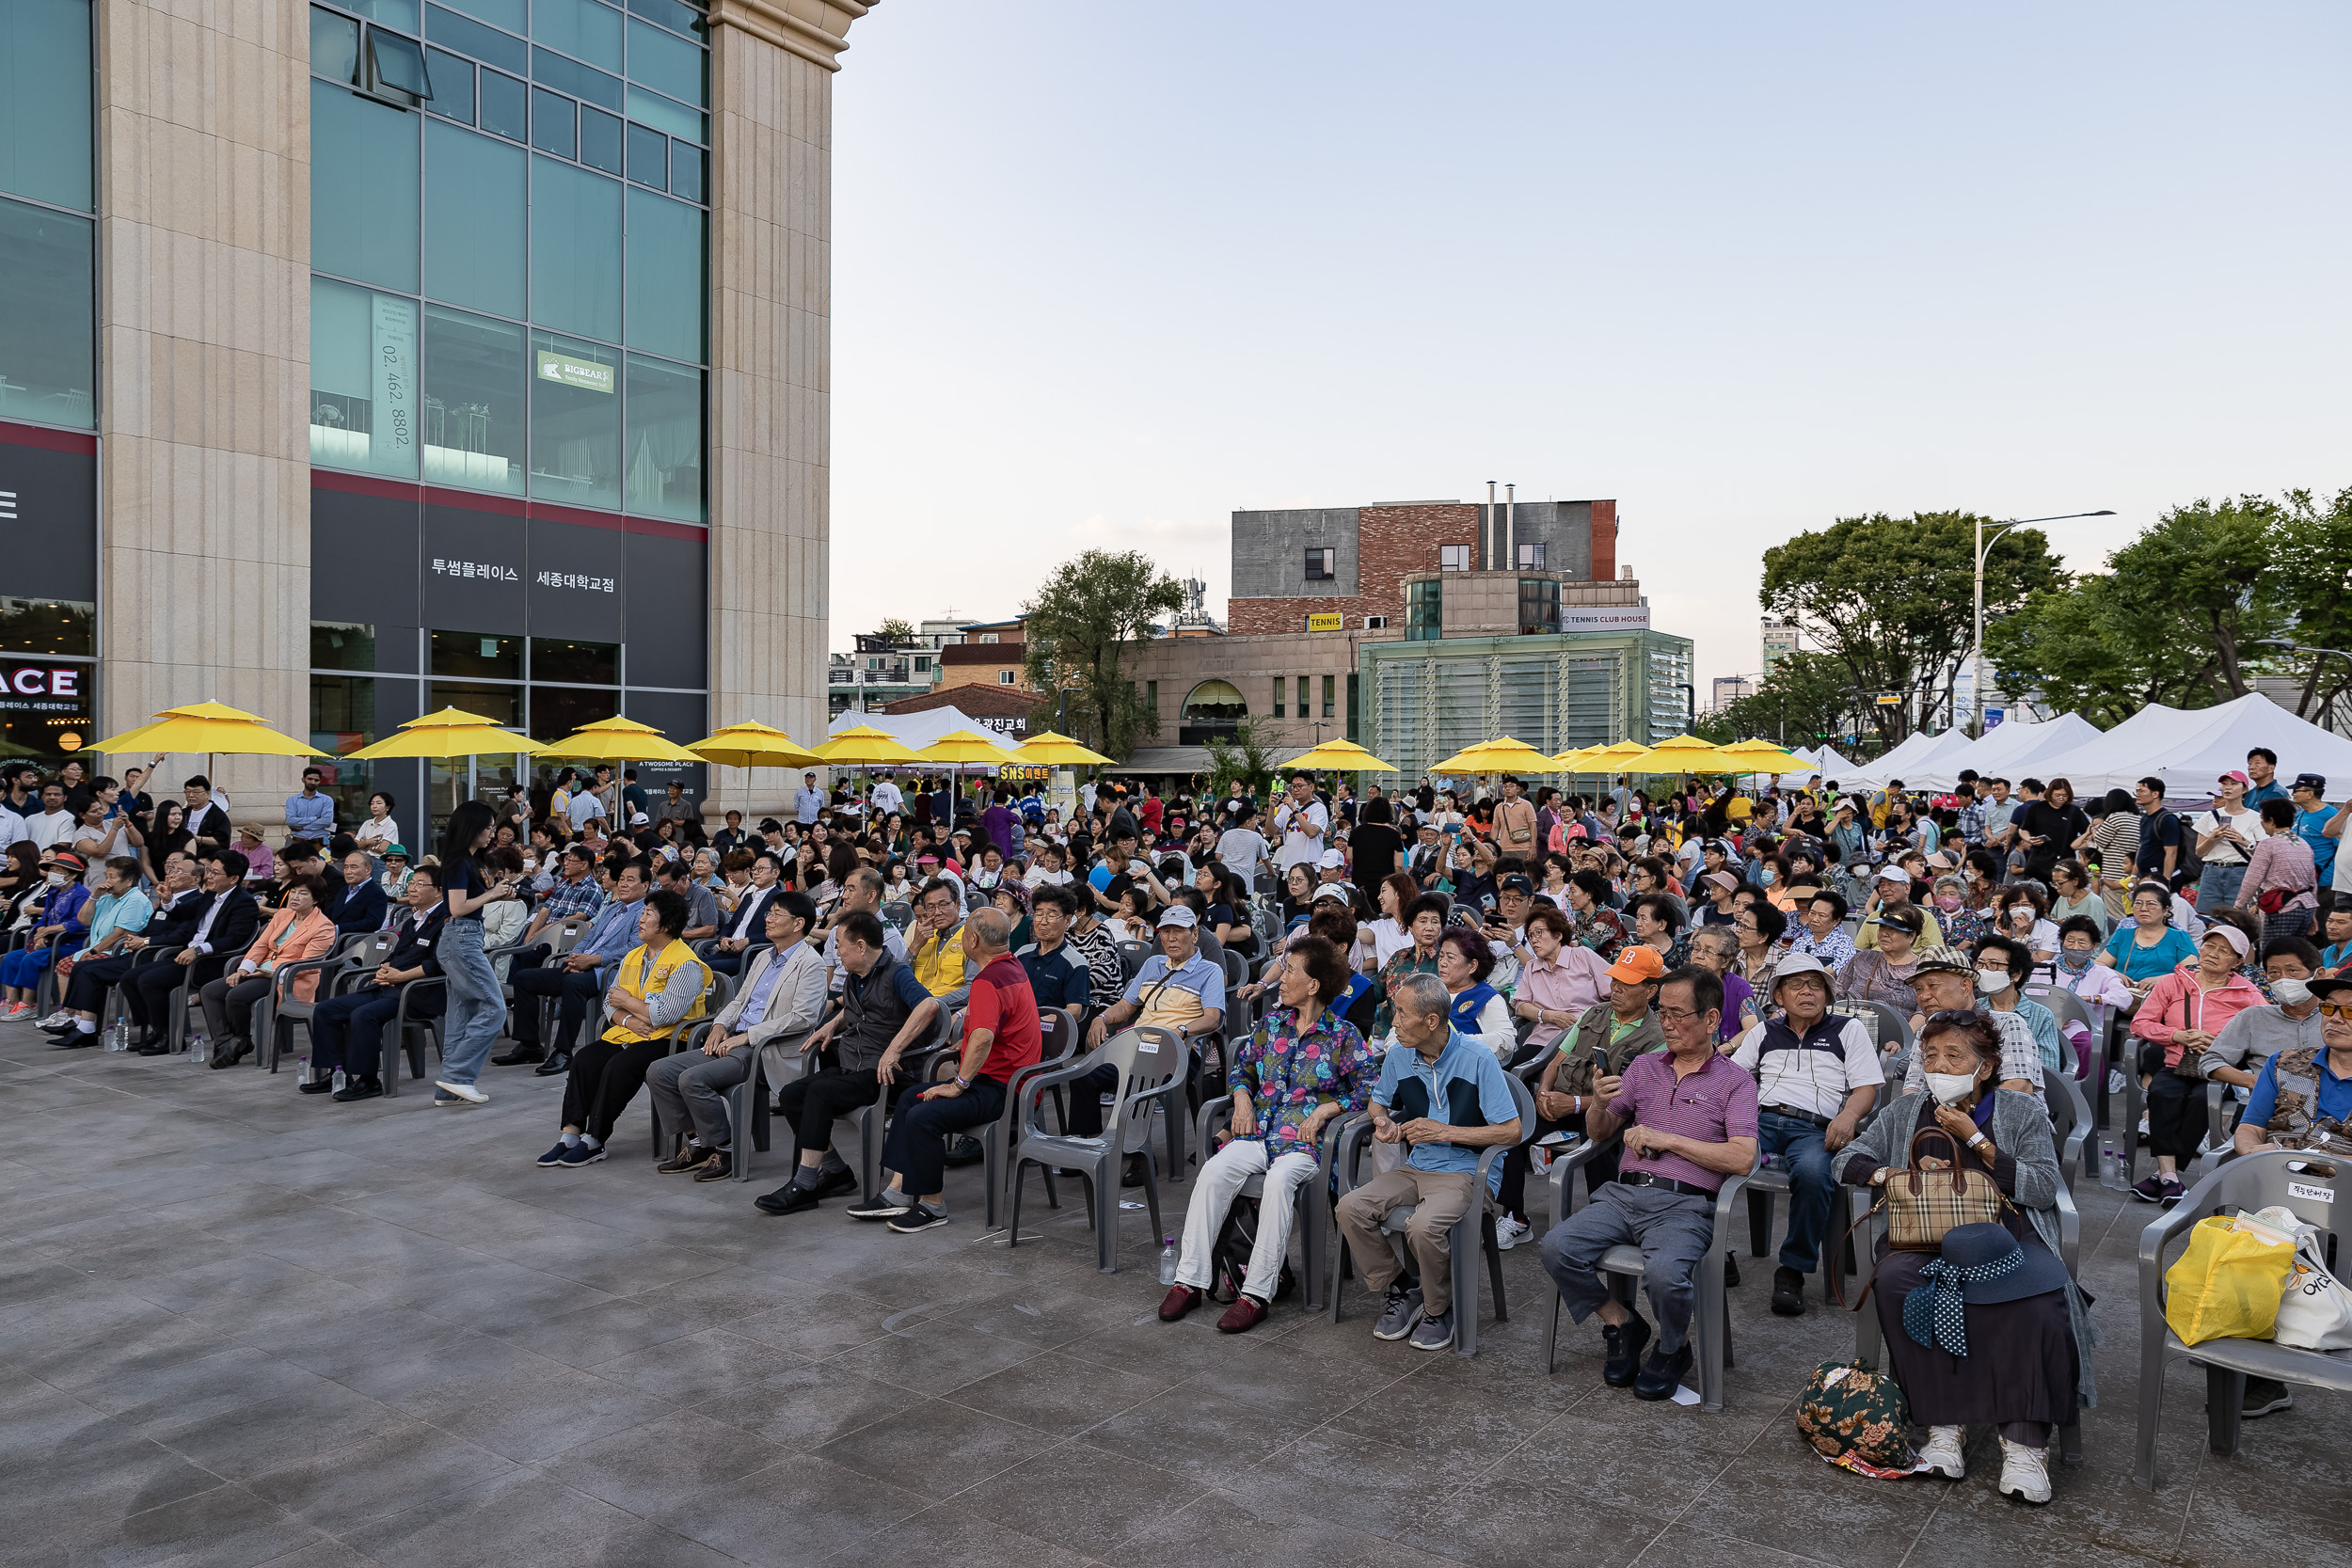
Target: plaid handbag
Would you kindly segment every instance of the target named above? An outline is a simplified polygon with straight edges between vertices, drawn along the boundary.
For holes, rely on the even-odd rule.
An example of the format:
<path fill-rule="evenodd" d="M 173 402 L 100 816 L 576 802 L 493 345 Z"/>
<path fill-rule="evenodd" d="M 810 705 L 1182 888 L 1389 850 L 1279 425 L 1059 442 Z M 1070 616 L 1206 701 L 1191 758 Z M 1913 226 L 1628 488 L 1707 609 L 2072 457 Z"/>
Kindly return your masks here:
<path fill-rule="evenodd" d="M 1921 1140 L 1932 1137 L 1950 1143 L 1949 1136 L 1938 1128 L 1922 1128 L 1913 1135 L 1908 1170 L 1891 1174 L 1883 1186 L 1881 1206 L 1886 1217 L 1889 1244 L 1894 1250 L 1940 1253 L 1945 1234 L 1957 1227 L 1998 1222 L 2009 1204 L 1988 1169 L 1969 1164 L 1963 1155 L 1944 1170 L 1924 1170 L 1919 1165 Z"/>

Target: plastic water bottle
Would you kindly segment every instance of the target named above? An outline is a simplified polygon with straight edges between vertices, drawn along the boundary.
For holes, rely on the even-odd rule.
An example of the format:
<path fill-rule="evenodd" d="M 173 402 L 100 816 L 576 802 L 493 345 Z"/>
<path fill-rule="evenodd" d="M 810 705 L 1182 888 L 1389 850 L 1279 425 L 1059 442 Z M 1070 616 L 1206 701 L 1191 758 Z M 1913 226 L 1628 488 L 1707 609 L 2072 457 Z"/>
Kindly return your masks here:
<path fill-rule="evenodd" d="M 127 1042 L 126 1028 L 121 1017 L 117 1017 L 107 1024 L 102 1038 L 102 1051 L 119 1053 L 125 1049 Z"/>
<path fill-rule="evenodd" d="M 188 1060 L 193 1065 L 202 1065 L 208 1063 L 211 1055 L 211 1047 L 208 1035 L 198 1034 L 191 1037 L 188 1047 Z"/>
<path fill-rule="evenodd" d="M 1164 1237 L 1159 1261 L 1159 1279 L 1163 1286 L 1171 1287 L 1175 1284 L 1180 1254 L 1176 1241 L 1171 1237 Z"/>

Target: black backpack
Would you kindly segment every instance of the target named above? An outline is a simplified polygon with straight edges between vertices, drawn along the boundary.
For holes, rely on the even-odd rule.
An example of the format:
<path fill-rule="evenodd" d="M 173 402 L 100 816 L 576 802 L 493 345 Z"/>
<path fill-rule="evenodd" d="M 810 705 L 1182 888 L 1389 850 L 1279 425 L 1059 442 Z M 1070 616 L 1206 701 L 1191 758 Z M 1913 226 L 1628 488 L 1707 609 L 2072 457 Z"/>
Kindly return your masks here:
<path fill-rule="evenodd" d="M 1231 1206 L 1213 1246 L 1210 1259 L 1211 1280 L 1207 1292 L 1211 1299 L 1228 1305 L 1236 1299 L 1246 1282 L 1248 1261 L 1254 1251 L 1260 1212 L 1258 1200 L 1237 1196 Z M 1298 1286 L 1295 1271 L 1285 1258 L 1272 1300 L 1279 1300 L 1292 1293 Z"/>

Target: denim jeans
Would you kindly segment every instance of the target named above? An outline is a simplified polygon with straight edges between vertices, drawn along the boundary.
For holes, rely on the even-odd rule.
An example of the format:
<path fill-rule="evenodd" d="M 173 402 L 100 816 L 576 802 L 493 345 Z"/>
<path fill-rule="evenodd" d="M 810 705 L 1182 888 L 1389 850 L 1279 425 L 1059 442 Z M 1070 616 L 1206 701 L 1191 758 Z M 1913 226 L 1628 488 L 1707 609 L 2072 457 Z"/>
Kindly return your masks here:
<path fill-rule="evenodd" d="M 1790 1217 L 1788 1231 L 1779 1254 L 1779 1264 L 1809 1275 L 1817 1267 L 1836 1186 L 1832 1176 L 1832 1158 L 1825 1148 L 1823 1128 L 1765 1109 L 1758 1117 L 1759 1153 L 1777 1157 L 1791 1180 Z"/>
<path fill-rule="evenodd" d="M 2248 866 L 2244 864 L 2219 864 L 2206 863 L 2200 879 L 2197 904 L 2199 911 L 2209 917 L 2213 911 L 2236 904 Z"/>
<path fill-rule="evenodd" d="M 475 1082 L 501 1028 L 505 1007 L 502 989 L 483 950 L 483 922 L 472 919 L 451 919 L 444 924 L 438 958 L 447 978 L 448 1004 L 443 1048 L 442 1081 L 469 1086 Z"/>

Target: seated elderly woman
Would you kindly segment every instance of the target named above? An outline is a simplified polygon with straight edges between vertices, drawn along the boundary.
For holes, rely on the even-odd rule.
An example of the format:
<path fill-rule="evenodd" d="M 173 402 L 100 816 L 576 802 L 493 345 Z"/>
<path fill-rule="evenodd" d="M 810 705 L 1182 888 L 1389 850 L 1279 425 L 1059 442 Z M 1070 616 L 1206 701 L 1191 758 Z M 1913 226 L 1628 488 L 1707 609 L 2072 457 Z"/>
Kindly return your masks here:
<path fill-rule="evenodd" d="M 1380 1072 L 1380 1059 L 1331 1005 L 1348 992 L 1352 976 L 1339 946 L 1318 935 L 1302 935 L 1292 942 L 1279 982 L 1280 1005 L 1268 1012 L 1236 1051 L 1227 1077 L 1232 1104 L 1230 1138 L 1203 1167 L 1187 1210 L 1175 1282 L 1158 1311 L 1162 1321 L 1176 1322 L 1195 1307 L 1212 1283 L 1211 1254 L 1235 1196 L 1252 1175 L 1265 1178 L 1252 1252 L 1232 1304 L 1216 1324 L 1223 1333 L 1244 1333 L 1263 1318 L 1278 1289 L 1299 1194 L 1317 1173 L 1319 1140 L 1329 1123 L 1362 1111 Z"/>
<path fill-rule="evenodd" d="M 1998 1086 L 2004 1044 L 1990 1017 L 1974 1011 L 1940 1010 L 1927 1018 L 1919 1044 L 1928 1090 L 1897 1098 L 1847 1148 L 1837 1171 L 1846 1185 L 1879 1188 L 1911 1171 L 1915 1139 L 1920 1171 L 1949 1169 L 1958 1161 L 1988 1173 L 2010 1205 L 2000 1227 L 1965 1227 L 1947 1233 L 1942 1255 L 1893 1250 L 1881 1240 L 1871 1283 L 1892 1370 L 1915 1421 L 1931 1428 L 1923 1458 L 1933 1472 L 1957 1481 L 1964 1476 L 1964 1427 L 1972 1422 L 1997 1426 L 2004 1458 L 1998 1491 L 2038 1504 L 2051 1497 L 2046 1451 L 2052 1428 L 2078 1421 L 2077 1410 L 2096 1403 L 2090 1348 L 2095 1343 L 2085 1299 L 2059 1261 L 2057 1199 L 2061 1179 L 2047 1117 L 2035 1097 Z"/>
<path fill-rule="evenodd" d="M 1452 998 L 1450 1020 L 1454 1029 L 1484 1045 L 1501 1060 L 1511 1058 L 1517 1047 L 1517 1036 L 1508 1003 L 1498 990 L 1486 983 L 1497 962 L 1489 943 L 1467 927 L 1453 925 L 1440 935 L 1437 946 L 1437 974 Z"/>

